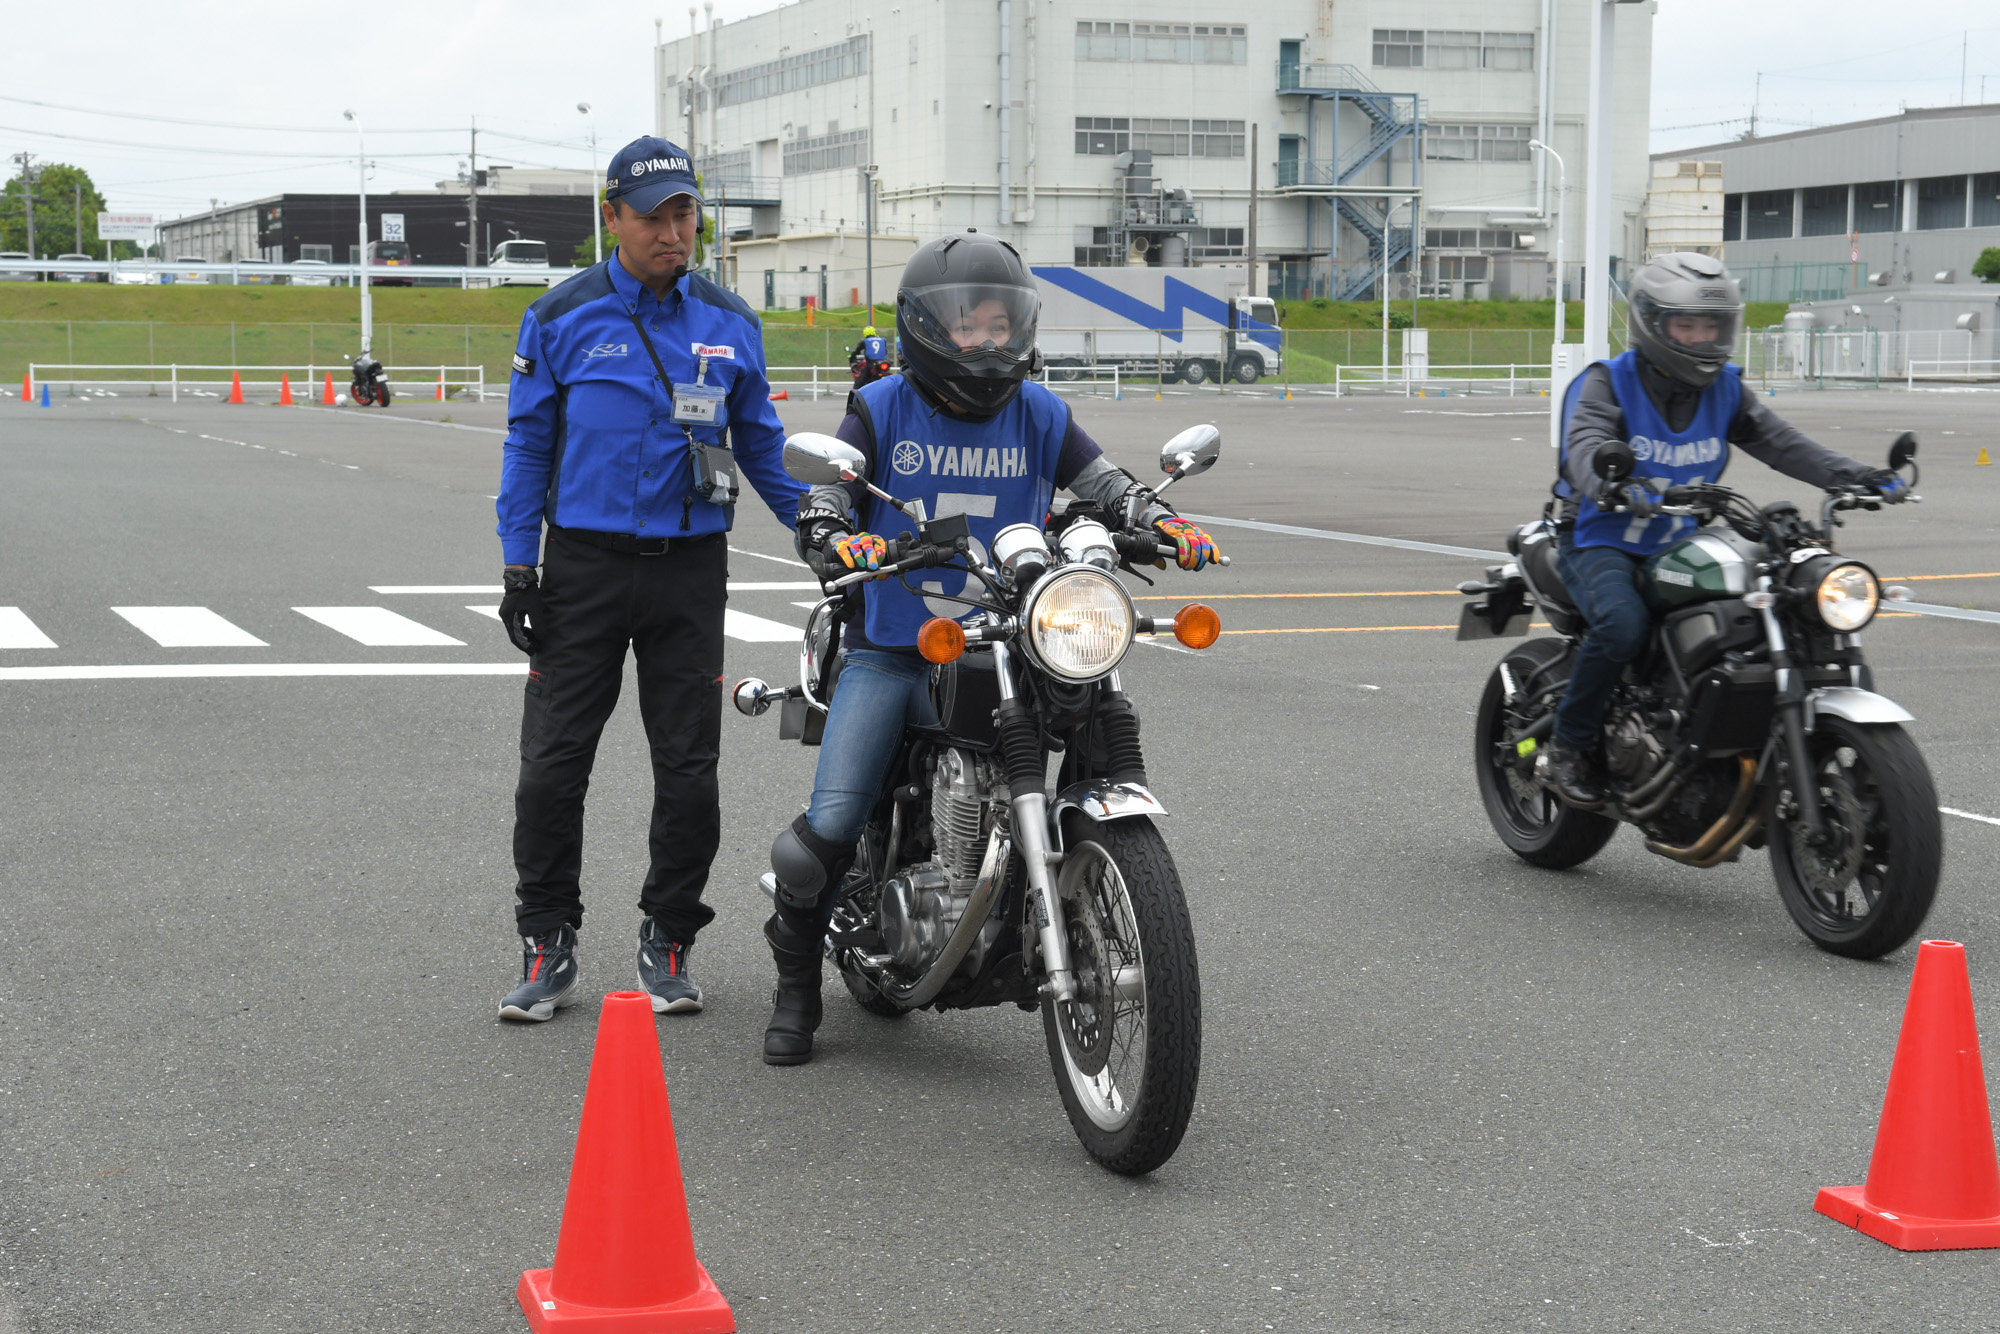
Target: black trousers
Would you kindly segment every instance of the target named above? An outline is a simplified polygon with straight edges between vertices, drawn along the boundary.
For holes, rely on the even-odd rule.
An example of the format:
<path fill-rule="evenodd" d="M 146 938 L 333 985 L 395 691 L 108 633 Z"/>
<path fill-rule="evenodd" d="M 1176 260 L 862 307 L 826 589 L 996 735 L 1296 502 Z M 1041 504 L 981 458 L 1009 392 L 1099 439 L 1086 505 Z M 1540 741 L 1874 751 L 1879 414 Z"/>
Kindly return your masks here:
<path fill-rule="evenodd" d="M 518 881 L 517 928 L 524 935 L 540 935 L 562 924 L 579 925 L 583 911 L 580 881 L 584 800 L 602 729 L 618 701 L 628 644 L 636 659 L 639 707 L 650 746 L 655 792 L 650 834 L 650 866 L 638 904 L 674 940 L 688 944 L 715 914 L 701 899 L 719 837 L 718 761 L 722 704 L 723 623 L 727 573 L 726 537 L 720 534 L 673 544 L 665 555 L 647 556 L 610 552 L 551 532 L 546 543 L 542 588 L 546 611 L 525 689 L 514 844 Z"/>

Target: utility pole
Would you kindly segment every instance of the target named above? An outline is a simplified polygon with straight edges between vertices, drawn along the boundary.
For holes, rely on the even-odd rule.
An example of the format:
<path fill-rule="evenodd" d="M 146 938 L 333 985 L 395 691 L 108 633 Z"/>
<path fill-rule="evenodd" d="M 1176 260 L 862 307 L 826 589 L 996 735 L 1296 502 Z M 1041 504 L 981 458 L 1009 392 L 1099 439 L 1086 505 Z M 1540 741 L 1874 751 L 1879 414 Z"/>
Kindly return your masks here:
<path fill-rule="evenodd" d="M 466 264 L 468 268 L 476 266 L 478 258 L 478 196 L 479 176 L 476 153 L 477 132 L 475 115 L 471 121 L 468 184 L 468 232 Z"/>
<path fill-rule="evenodd" d="M 1251 296 L 1267 295 L 1257 290 L 1257 241 L 1259 126 L 1254 119 L 1250 125 L 1250 155 L 1249 204 L 1246 231 L 1246 285 Z"/>
<path fill-rule="evenodd" d="M 27 151 L 14 155 L 14 160 L 21 162 L 26 234 L 26 247 L 31 259 L 38 258 L 35 243 L 35 225 L 33 208 L 35 183 L 32 168 L 32 157 Z"/>

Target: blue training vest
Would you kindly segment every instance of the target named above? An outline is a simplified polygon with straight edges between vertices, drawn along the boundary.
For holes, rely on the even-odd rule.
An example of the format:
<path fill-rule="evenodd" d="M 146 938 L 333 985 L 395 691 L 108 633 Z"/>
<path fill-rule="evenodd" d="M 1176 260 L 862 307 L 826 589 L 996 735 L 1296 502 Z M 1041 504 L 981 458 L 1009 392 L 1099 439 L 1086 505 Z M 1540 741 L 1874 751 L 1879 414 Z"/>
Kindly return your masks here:
<path fill-rule="evenodd" d="M 886 342 L 880 335 L 864 338 L 862 344 L 862 351 L 865 358 L 872 361 L 886 361 L 888 357 L 888 351 Z"/>
<path fill-rule="evenodd" d="M 1635 353 L 1628 351 L 1602 365 L 1607 367 L 1635 458 L 1632 479 L 1646 481 L 1657 491 L 1669 486 L 1717 481 L 1727 466 L 1730 453 L 1727 436 L 1741 401 L 1741 368 L 1730 363 L 1702 393 L 1695 413 L 1685 431 L 1671 431 L 1640 383 Z M 1610 546 L 1648 557 L 1695 527 L 1692 516 L 1660 515 L 1644 518 L 1602 510 L 1585 494 L 1579 500 L 1572 542 L 1577 547 Z M 1582 387 L 1581 374 L 1566 389 L 1563 410 L 1562 452 L 1556 494 L 1566 497 L 1575 493 L 1565 473 L 1569 424 Z"/>
<path fill-rule="evenodd" d="M 892 375 L 855 391 L 867 406 L 877 444 L 873 484 L 902 500 L 921 500 L 931 517 L 965 513 L 975 542 L 975 556 L 984 559 L 998 530 L 1018 522 L 1044 526 L 1055 487 L 1054 479 L 1069 420 L 1069 407 L 1043 386 L 1029 381 L 999 415 L 985 422 L 967 422 L 928 405 L 903 375 Z M 865 635 L 873 644 L 886 648 L 913 647 L 919 627 L 933 616 L 964 618 L 972 610 L 961 604 L 913 595 L 896 579 L 865 584 Z M 861 515 L 864 530 L 892 538 L 916 528 L 908 517 L 871 494 Z M 911 585 L 959 595 L 970 577 L 960 571 L 937 569 L 911 573 Z"/>

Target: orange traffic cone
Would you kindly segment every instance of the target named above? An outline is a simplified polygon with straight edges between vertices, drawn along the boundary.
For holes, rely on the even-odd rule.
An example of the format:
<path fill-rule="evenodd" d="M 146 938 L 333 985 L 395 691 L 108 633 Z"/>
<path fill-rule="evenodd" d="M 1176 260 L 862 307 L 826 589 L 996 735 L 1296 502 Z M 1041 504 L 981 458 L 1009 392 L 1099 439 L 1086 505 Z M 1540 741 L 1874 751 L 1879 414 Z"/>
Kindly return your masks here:
<path fill-rule="evenodd" d="M 789 401 L 789 396 L 788 391 L 782 390 L 777 390 L 769 394 L 770 401 Z"/>
<path fill-rule="evenodd" d="M 1920 947 L 1865 1186 L 1822 1188 L 1815 1202 L 1815 1210 L 1903 1251 L 2000 1248 L 2000 1178 L 1963 945 L 1927 940 Z"/>
<path fill-rule="evenodd" d="M 650 997 L 638 992 L 614 992 L 604 998 L 553 1268 L 523 1272 L 516 1296 L 535 1334 L 586 1330 L 596 1334 L 724 1334 L 736 1329 L 728 1304 L 695 1257 Z"/>
<path fill-rule="evenodd" d="M 440 369 L 436 393 L 436 401 L 444 401 L 446 396 L 445 389 L 444 371 Z"/>
<path fill-rule="evenodd" d="M 323 405 L 332 406 L 337 404 L 332 377 L 330 372 L 326 375 L 322 401 Z"/>
<path fill-rule="evenodd" d="M 244 401 L 240 376 L 240 372 L 232 371 L 232 387 L 227 401 L 232 404 L 242 404 Z"/>
<path fill-rule="evenodd" d="M 32 405 L 32 387 L 30 373 L 24 372 L 22 384 L 21 398 L 24 405 Z"/>
<path fill-rule="evenodd" d="M 288 373 L 281 373 L 281 388 L 279 400 L 279 404 L 286 406 L 294 405 L 294 400 L 290 386 Z"/>

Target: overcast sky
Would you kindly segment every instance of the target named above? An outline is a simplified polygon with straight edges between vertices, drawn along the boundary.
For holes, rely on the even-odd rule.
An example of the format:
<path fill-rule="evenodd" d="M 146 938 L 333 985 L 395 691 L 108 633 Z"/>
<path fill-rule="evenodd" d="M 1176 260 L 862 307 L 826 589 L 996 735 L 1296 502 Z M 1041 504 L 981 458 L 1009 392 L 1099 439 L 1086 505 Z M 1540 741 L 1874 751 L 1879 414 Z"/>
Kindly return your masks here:
<path fill-rule="evenodd" d="M 303 22 L 287 7 L 219 0 L 179 0 L 172 5 L 11 5 L 0 38 L 0 152 L 85 165 L 115 208 L 178 214 L 286 191 L 352 189 L 354 138 L 340 112 L 353 107 L 367 128 L 372 190 L 423 188 L 455 173 L 466 154 L 469 122 L 478 118 L 482 161 L 579 167 L 589 164 L 587 130 L 592 122 L 607 150 L 651 129 L 650 57 L 657 11 L 671 36 L 686 32 L 686 6 L 552 6 L 541 0 L 315 7 Z M 1661 0 L 1654 26 L 1653 126 L 1658 149 L 1694 146 L 1741 134 L 1757 98 L 1760 129 L 1767 133 L 1959 102 L 1961 43 L 1965 43 L 1965 99 L 2000 101 L 2000 7 L 1991 0 L 1919 0 L 1894 6 L 1867 0 Z M 771 0 L 718 0 L 716 15 L 730 20 L 772 8 Z"/>

